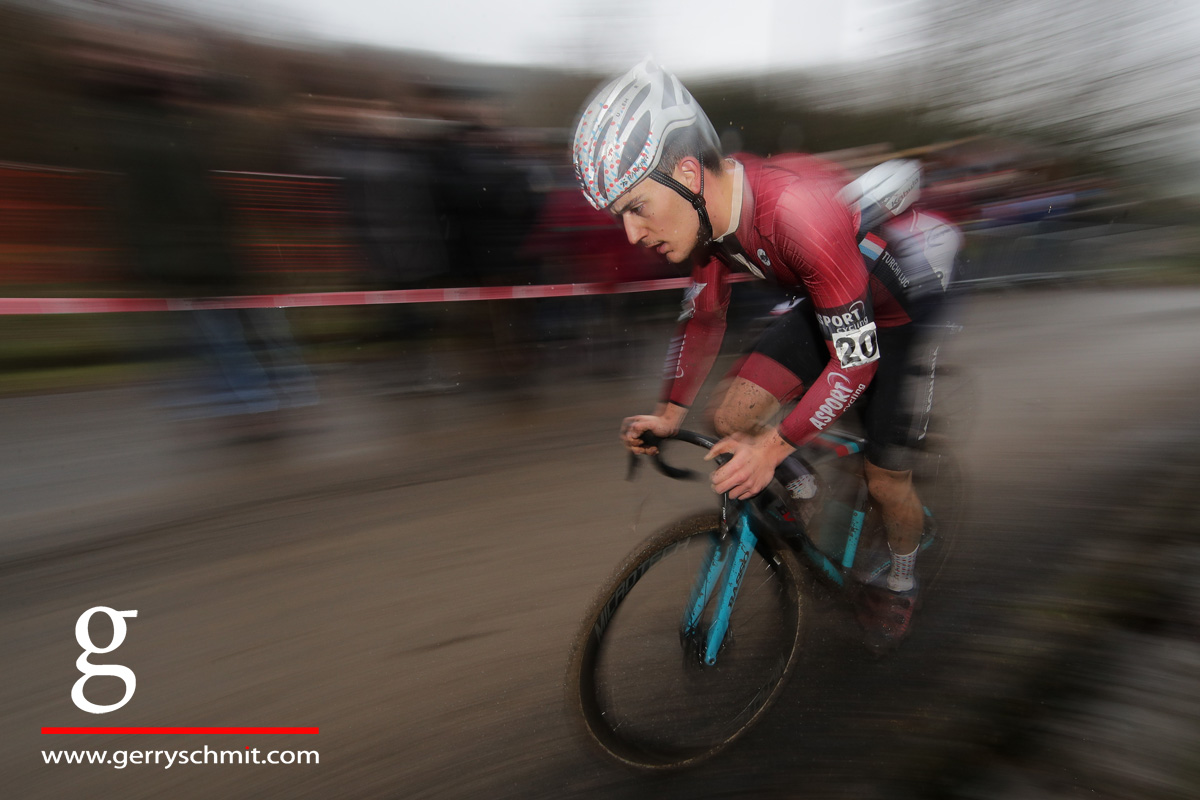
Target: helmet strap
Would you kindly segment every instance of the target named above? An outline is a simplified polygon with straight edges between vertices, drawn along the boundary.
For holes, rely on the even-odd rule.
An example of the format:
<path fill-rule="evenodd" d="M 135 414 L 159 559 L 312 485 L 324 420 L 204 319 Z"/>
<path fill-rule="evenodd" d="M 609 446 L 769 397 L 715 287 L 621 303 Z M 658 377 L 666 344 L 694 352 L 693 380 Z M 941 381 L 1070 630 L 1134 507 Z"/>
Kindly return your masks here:
<path fill-rule="evenodd" d="M 695 193 L 672 176 L 660 170 L 656 169 L 649 174 L 651 178 L 663 185 L 675 191 L 691 204 L 696 211 L 700 222 L 700 239 L 703 246 L 711 244 L 713 237 L 713 231 L 704 196 L 704 164 L 703 155 L 699 154 L 700 170 L 700 193 Z"/>

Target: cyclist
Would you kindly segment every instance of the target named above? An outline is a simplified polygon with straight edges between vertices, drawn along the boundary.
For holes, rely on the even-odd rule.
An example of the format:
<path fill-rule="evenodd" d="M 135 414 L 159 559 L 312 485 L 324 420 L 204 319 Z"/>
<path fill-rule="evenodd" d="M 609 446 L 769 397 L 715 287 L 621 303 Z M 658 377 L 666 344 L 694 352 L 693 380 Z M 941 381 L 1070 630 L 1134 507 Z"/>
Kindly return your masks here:
<path fill-rule="evenodd" d="M 881 509 L 893 558 L 885 585 L 868 589 L 863 607 L 869 646 L 880 651 L 899 645 L 909 631 L 917 594 L 913 568 L 925 518 L 905 461 L 908 421 L 900 402 L 904 368 L 916 321 L 929 313 L 941 291 L 927 291 L 939 276 L 922 253 L 944 251 L 947 239 L 904 218 L 875 214 L 870 173 L 854 185 L 838 167 L 811 156 L 792 154 L 765 159 L 743 153 L 724 158 L 712 123 L 678 79 L 648 60 L 597 89 L 580 114 L 572 144 L 576 176 L 590 204 L 620 220 L 630 243 L 652 249 L 671 263 L 690 266 L 692 283 L 686 294 L 680 329 L 669 347 L 662 398 L 653 413 L 627 417 L 620 435 L 632 453 L 654 453 L 640 438 L 645 432 L 667 437 L 678 430 L 719 352 L 731 296 L 727 276 L 744 271 L 808 297 L 774 323 L 734 369 L 711 420 L 722 439 L 708 457 L 728 453 L 732 459 L 712 474 L 713 490 L 741 500 L 765 489 L 789 454 L 833 423 L 852 403 L 865 404 L 864 422 L 869 443 L 865 472 L 870 494 Z M 913 197 L 920 173 L 894 169 L 885 177 L 883 211 L 899 197 Z M 861 223 L 876 224 L 886 217 L 898 227 L 889 235 L 906 241 L 910 256 L 904 266 L 888 251 L 889 243 L 878 231 L 859 237 Z M 778 410 L 794 401 L 795 406 L 776 427 L 765 424 Z"/>

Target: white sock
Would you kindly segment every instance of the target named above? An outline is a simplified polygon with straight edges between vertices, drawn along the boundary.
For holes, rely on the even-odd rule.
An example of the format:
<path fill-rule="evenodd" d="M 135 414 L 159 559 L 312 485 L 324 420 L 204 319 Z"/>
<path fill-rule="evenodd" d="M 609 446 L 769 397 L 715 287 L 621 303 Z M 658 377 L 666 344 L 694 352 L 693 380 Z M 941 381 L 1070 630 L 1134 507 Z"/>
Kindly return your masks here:
<path fill-rule="evenodd" d="M 894 553 L 889 544 L 889 551 L 891 551 L 891 564 L 887 580 L 887 586 L 889 590 L 898 592 L 911 590 L 915 586 L 914 570 L 916 558 L 919 548 L 915 548 L 911 553 L 902 555 Z"/>

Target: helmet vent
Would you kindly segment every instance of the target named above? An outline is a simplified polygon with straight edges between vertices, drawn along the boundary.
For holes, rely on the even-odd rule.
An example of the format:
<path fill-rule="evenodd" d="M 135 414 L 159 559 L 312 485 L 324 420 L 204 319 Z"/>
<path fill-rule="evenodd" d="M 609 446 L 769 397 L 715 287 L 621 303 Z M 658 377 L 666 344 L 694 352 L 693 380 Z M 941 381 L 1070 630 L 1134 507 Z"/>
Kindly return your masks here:
<path fill-rule="evenodd" d="M 649 115 L 642 115 L 625 144 L 622 154 L 619 168 L 621 174 L 627 173 L 632 167 L 635 161 L 642 153 L 644 145 L 648 138 L 651 121 Z"/>
<path fill-rule="evenodd" d="M 675 82 L 671 80 L 664 81 L 662 104 L 663 108 L 671 108 L 680 104 L 676 96 L 675 89 Z"/>
<path fill-rule="evenodd" d="M 640 109 L 650 94 L 652 87 L 647 85 L 631 100 L 625 113 L 625 117 L 622 121 L 617 135 L 619 139 L 626 138 L 624 132 L 626 127 L 638 113 Z M 637 135 L 644 132 L 636 128 L 634 130 Z M 643 119 L 648 119 L 649 115 L 644 113 Z M 632 138 L 638 138 L 636 135 Z"/>

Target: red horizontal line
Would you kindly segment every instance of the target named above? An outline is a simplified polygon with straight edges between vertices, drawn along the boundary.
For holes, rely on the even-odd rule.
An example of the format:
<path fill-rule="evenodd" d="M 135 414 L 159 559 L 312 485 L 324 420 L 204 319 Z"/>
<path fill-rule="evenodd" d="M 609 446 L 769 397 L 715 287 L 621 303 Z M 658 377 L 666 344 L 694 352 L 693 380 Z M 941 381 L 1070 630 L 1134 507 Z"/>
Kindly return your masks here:
<path fill-rule="evenodd" d="M 628 282 L 602 282 L 571 284 L 540 284 L 517 286 L 489 286 L 437 289 L 419 289 L 331 292 L 191 298 L 22 298 L 0 297 L 0 315 L 184 311 L 204 309 L 287 308 L 374 305 L 380 304 L 525 299 L 615 294 L 682 288 L 690 283 L 690 278 L 666 278 Z M 740 282 L 752 278 L 744 273 L 727 276 L 726 282 Z"/>
<path fill-rule="evenodd" d="M 240 734 L 309 734 L 316 735 L 319 731 L 318 727 L 41 727 L 41 734 L 166 734 L 170 735 L 191 734 L 213 735 Z"/>

